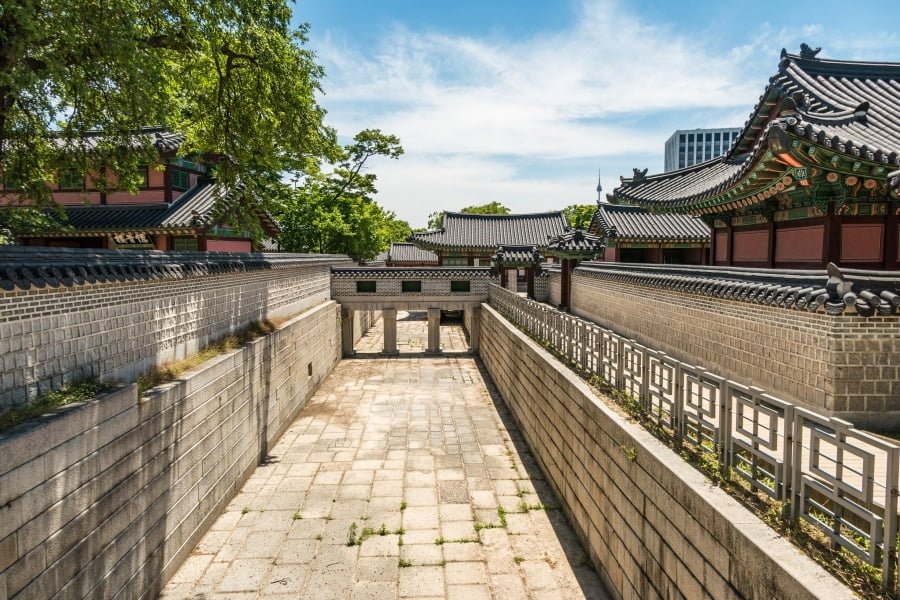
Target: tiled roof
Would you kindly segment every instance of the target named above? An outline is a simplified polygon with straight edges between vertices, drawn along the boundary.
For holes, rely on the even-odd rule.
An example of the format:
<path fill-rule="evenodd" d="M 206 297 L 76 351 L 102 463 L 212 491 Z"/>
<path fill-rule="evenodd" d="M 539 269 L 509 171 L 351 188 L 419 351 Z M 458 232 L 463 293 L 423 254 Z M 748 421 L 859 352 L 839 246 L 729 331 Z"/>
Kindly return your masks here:
<path fill-rule="evenodd" d="M 890 170 L 900 165 L 900 63 L 855 62 L 819 59 L 805 44 L 801 56 L 783 52 L 778 71 L 770 80 L 734 145 L 724 156 L 681 170 L 647 176 L 635 169 L 634 178 L 622 178 L 622 185 L 614 190 L 613 201 L 686 211 L 698 202 L 724 192 L 749 174 L 749 170 L 769 152 L 768 138 L 772 129 L 777 128 L 855 159 L 859 158 L 884 165 Z"/>
<path fill-rule="evenodd" d="M 124 144 L 136 148 L 143 146 L 149 142 L 161 153 L 168 154 L 176 152 L 186 139 L 185 134 L 171 132 L 159 127 L 145 127 L 139 132 L 129 136 L 125 136 Z M 66 141 L 61 138 L 57 139 L 61 145 L 73 146 L 81 150 L 89 150 L 97 147 L 105 140 L 109 138 L 103 131 L 91 131 L 73 141 Z"/>
<path fill-rule="evenodd" d="M 499 247 L 493 258 L 496 262 L 508 265 L 515 265 L 513 264 L 523 265 L 540 264 L 543 260 L 543 258 L 535 245 L 515 246 L 504 245 Z"/>
<path fill-rule="evenodd" d="M 842 314 L 850 306 L 861 316 L 882 316 L 896 314 L 900 304 L 900 272 L 881 272 L 850 269 L 841 269 L 830 263 L 826 270 L 789 270 L 677 265 L 657 265 L 628 263 L 582 262 L 575 273 L 592 278 L 637 284 L 647 288 L 646 294 L 652 297 L 654 287 L 687 293 L 814 312 L 821 308 L 829 315 Z"/>
<path fill-rule="evenodd" d="M 237 188 L 233 188 L 214 182 L 202 181 L 170 205 L 161 203 L 142 205 L 108 205 L 64 206 L 68 219 L 67 225 L 73 226 L 78 233 L 97 232 L 163 230 L 189 230 L 206 228 L 210 223 L 213 206 L 217 200 L 227 202 L 238 193 Z M 263 228 L 268 235 L 276 235 L 280 232 L 277 225 L 266 213 L 260 212 Z"/>
<path fill-rule="evenodd" d="M 697 242 L 710 242 L 710 228 L 699 218 L 681 214 L 654 214 L 641 207 L 605 204 L 599 204 L 592 223 L 592 229 L 603 237 L 623 241 Z"/>
<path fill-rule="evenodd" d="M 387 267 L 367 267 L 333 267 L 331 271 L 332 278 L 345 279 L 445 279 L 454 277 L 472 279 L 493 279 L 494 275 L 489 267 L 409 267 L 405 268 Z"/>
<path fill-rule="evenodd" d="M 585 232 L 579 229 L 569 230 L 553 239 L 548 246 L 546 253 L 550 256 L 586 256 L 591 257 L 604 251 L 604 246 L 599 237 Z"/>
<path fill-rule="evenodd" d="M 395 263 L 432 263 L 437 265 L 438 261 L 437 255 L 433 252 L 421 248 L 411 243 L 407 243 L 393 242 L 389 251 L 383 261 Z"/>
<path fill-rule="evenodd" d="M 439 230 L 412 234 L 409 240 L 421 247 L 433 249 L 459 248 L 464 249 L 488 249 L 493 250 L 503 245 L 535 245 L 540 248 L 546 246 L 549 238 L 562 234 L 567 226 L 567 222 L 561 210 L 553 212 L 509 215 L 488 215 L 448 212 L 444 216 L 443 227 Z"/>

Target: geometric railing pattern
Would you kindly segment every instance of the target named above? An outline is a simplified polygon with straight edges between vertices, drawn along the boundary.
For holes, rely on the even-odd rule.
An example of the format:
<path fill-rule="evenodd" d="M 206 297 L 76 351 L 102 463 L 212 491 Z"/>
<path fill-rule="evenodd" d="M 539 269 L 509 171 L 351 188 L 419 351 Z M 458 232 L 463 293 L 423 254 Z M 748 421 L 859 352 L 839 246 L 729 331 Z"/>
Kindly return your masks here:
<path fill-rule="evenodd" d="M 627 393 L 631 400 L 638 403 L 650 422 L 664 431 L 676 447 L 688 446 L 697 452 L 713 454 L 726 471 L 734 474 L 785 506 L 785 518 L 805 520 L 817 528 L 835 545 L 882 569 L 883 587 L 888 591 L 896 574 L 897 552 L 898 470 L 900 466 L 900 447 L 862 430 L 843 420 L 818 414 L 773 396 L 758 388 L 746 386 L 642 345 L 594 323 L 522 297 L 495 285 L 490 285 L 489 304 L 524 331 L 546 343 L 587 374 L 598 375 L 609 384 Z"/>

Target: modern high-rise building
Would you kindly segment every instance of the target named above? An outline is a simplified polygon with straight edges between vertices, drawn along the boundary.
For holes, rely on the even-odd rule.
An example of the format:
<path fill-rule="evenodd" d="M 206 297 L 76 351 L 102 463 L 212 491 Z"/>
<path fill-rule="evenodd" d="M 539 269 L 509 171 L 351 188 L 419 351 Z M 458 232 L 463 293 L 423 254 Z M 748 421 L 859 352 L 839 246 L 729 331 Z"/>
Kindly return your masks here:
<path fill-rule="evenodd" d="M 722 155 L 728 151 L 733 141 L 740 133 L 740 128 L 724 128 L 720 129 L 707 129 L 679 130 L 675 131 L 665 144 L 665 171 L 671 171 L 683 168 L 707 161 Z"/>

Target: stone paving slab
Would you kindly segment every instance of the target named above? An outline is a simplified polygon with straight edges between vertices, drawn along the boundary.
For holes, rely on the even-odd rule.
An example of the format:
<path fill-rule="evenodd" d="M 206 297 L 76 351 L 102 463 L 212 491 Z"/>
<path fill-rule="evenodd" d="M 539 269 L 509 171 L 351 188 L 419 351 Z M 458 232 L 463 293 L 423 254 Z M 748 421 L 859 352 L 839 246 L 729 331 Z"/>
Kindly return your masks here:
<path fill-rule="evenodd" d="M 604 598 L 608 596 L 511 419 L 475 359 L 460 355 L 425 357 L 418 354 L 427 335 L 425 318 L 398 313 L 399 357 L 342 360 L 272 451 L 268 462 L 257 469 L 164 590 L 160 598 L 179 600 L 256 598 L 353 599 L 452 598 L 465 599 Z M 442 326 L 442 347 L 449 352 L 464 352 L 468 346 L 459 324 Z M 356 348 L 362 353 L 378 353 L 382 339 L 379 326 L 362 339 Z"/>

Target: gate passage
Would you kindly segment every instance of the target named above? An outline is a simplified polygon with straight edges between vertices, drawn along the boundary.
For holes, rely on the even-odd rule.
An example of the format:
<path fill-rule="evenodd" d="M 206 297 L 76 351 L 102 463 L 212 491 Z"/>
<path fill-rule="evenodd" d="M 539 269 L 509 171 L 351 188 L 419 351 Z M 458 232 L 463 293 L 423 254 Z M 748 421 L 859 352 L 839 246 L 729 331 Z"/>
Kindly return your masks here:
<path fill-rule="evenodd" d="M 397 310 L 428 312 L 428 340 L 426 353 L 440 353 L 440 311 L 461 311 L 466 313 L 466 321 L 469 325 L 470 351 L 477 352 L 479 337 L 477 312 L 482 302 L 487 301 L 490 283 L 497 283 L 498 278 L 489 267 L 444 267 L 410 268 L 358 267 L 354 268 L 333 268 L 331 272 L 331 297 L 342 305 L 342 348 L 344 356 L 354 355 L 354 313 L 358 310 L 381 310 L 384 326 L 384 355 L 397 354 Z"/>

